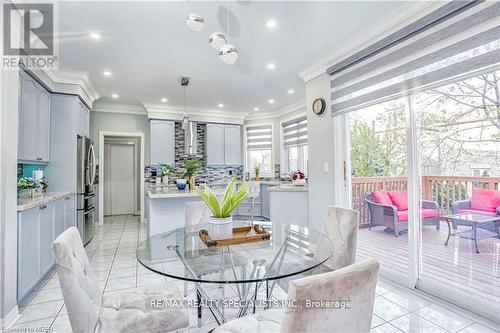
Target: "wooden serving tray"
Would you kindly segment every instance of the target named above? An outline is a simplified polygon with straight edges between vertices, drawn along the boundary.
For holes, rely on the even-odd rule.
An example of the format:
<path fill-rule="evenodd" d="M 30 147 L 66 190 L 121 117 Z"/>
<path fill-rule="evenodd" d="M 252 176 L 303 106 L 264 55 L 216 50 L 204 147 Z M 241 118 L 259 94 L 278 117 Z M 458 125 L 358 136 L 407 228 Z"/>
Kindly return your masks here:
<path fill-rule="evenodd" d="M 251 226 L 233 228 L 233 238 L 214 240 L 211 239 L 207 230 L 199 230 L 199 237 L 207 247 L 213 247 L 231 245 L 248 243 L 266 240 L 270 240 L 270 235 L 268 231 L 260 225 L 254 225 L 254 229 L 257 235 L 249 236 L 245 235 L 251 230 Z"/>

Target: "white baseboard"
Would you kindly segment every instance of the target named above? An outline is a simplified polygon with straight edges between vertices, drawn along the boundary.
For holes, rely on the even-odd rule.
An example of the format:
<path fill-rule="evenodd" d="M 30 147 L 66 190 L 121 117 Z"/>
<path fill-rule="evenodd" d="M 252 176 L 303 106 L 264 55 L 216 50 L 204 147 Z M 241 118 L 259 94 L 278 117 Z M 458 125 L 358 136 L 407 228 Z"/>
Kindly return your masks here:
<path fill-rule="evenodd" d="M 1 318 L 0 321 L 0 330 L 7 329 L 5 328 L 9 328 L 12 326 L 16 323 L 20 316 L 17 305 L 7 314 L 6 318 Z"/>

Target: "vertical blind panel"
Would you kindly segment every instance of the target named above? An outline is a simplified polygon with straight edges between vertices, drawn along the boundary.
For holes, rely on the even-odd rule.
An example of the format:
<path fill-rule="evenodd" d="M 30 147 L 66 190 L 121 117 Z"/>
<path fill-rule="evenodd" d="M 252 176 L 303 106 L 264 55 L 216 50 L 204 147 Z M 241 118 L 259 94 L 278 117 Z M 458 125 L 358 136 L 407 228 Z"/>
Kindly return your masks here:
<path fill-rule="evenodd" d="M 285 122 L 282 124 L 284 137 L 283 136 L 284 147 L 286 148 L 294 146 L 302 145 L 307 143 L 307 117 L 303 116 L 290 121 Z"/>
<path fill-rule="evenodd" d="M 395 98 L 407 93 L 427 87 L 447 83 L 455 77 L 461 77 L 465 74 L 495 68 L 500 64 L 500 2 L 484 2 L 391 48 L 376 56 L 337 74 L 332 75 L 331 86 L 332 113 L 343 113 L 361 108 L 387 98 Z"/>
<path fill-rule="evenodd" d="M 246 127 L 247 141 L 247 150 L 251 150 L 272 149 L 272 129 L 271 125 L 264 125 L 260 126 Z"/>

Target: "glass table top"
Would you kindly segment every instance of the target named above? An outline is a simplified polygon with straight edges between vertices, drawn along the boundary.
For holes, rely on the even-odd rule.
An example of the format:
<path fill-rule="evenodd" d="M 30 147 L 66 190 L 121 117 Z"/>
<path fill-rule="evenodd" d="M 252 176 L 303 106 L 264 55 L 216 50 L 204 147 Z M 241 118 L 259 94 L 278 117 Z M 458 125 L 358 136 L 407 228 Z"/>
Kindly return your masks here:
<path fill-rule="evenodd" d="M 484 214 L 472 213 L 459 213 L 457 214 L 445 215 L 444 218 L 446 219 L 450 219 L 480 223 L 486 223 L 498 221 L 500 220 L 500 216 L 493 216 Z"/>
<path fill-rule="evenodd" d="M 203 243 L 199 236 L 199 231 L 203 229 L 208 230 L 208 224 L 201 224 L 179 228 L 169 232 L 155 235 L 147 239 L 138 246 L 137 255 L 138 260 L 143 266 L 152 271 L 162 275 L 177 279 L 197 282 L 220 283 L 247 283 L 279 279 L 299 274 L 314 268 L 325 262 L 333 253 L 333 245 L 327 236 L 317 231 L 301 226 L 286 224 L 279 224 L 259 221 L 255 223 L 261 225 L 268 230 L 271 235 L 270 239 L 256 242 L 209 248 Z M 234 226 L 249 225 L 243 221 L 234 221 Z"/>

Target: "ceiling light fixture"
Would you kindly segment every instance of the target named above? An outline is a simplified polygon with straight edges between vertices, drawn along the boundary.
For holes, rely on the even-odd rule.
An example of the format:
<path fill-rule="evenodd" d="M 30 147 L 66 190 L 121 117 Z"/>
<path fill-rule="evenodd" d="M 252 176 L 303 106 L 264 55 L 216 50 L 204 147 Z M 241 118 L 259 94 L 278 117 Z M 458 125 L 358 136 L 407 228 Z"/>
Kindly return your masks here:
<path fill-rule="evenodd" d="M 266 27 L 270 29 L 273 29 L 277 27 L 277 22 L 273 19 L 271 19 L 266 22 Z"/>
<path fill-rule="evenodd" d="M 218 105 L 219 108 L 223 108 L 224 106 L 224 104 L 220 103 Z"/>
<path fill-rule="evenodd" d="M 287 92 L 289 93 L 287 94 L 293 94 L 294 92 L 294 90 L 293 89 L 289 89 Z"/>
<path fill-rule="evenodd" d="M 275 64 L 273 63 L 268 63 L 266 66 L 266 67 L 268 70 L 272 70 L 275 69 Z"/>
<path fill-rule="evenodd" d="M 237 49 L 234 45 L 230 44 L 225 44 L 219 50 L 218 54 L 221 61 L 227 64 L 233 64 L 237 61 L 239 54 Z M 227 7 L 227 38 L 226 43 L 230 40 L 230 21 L 229 19 L 230 15 L 229 11 L 229 7 Z"/>
<path fill-rule="evenodd" d="M 189 13 L 186 19 L 186 25 L 191 31 L 195 32 L 199 32 L 203 30 L 205 25 L 205 19 L 201 16 L 197 14 L 193 13 Z"/>
<path fill-rule="evenodd" d="M 101 38 L 100 34 L 93 32 L 92 31 L 89 35 L 92 39 L 96 39 L 97 40 L 101 39 Z"/>
<path fill-rule="evenodd" d="M 258 107 L 254 107 L 253 110 L 255 111 L 259 111 L 259 108 Z"/>
<path fill-rule="evenodd" d="M 162 98 L 161 101 L 162 103 L 166 103 L 168 101 L 167 98 Z"/>
<path fill-rule="evenodd" d="M 108 77 L 111 76 L 111 72 L 109 71 L 103 71 L 103 75 Z"/>
<path fill-rule="evenodd" d="M 115 99 L 116 99 L 120 96 L 117 94 L 112 94 L 111 97 Z"/>
<path fill-rule="evenodd" d="M 268 102 L 270 104 L 274 104 L 275 102 L 275 100 L 273 99 L 269 99 Z"/>
<path fill-rule="evenodd" d="M 209 44 L 213 49 L 218 50 L 227 43 L 227 41 L 225 35 L 219 32 L 215 32 L 209 36 Z"/>

